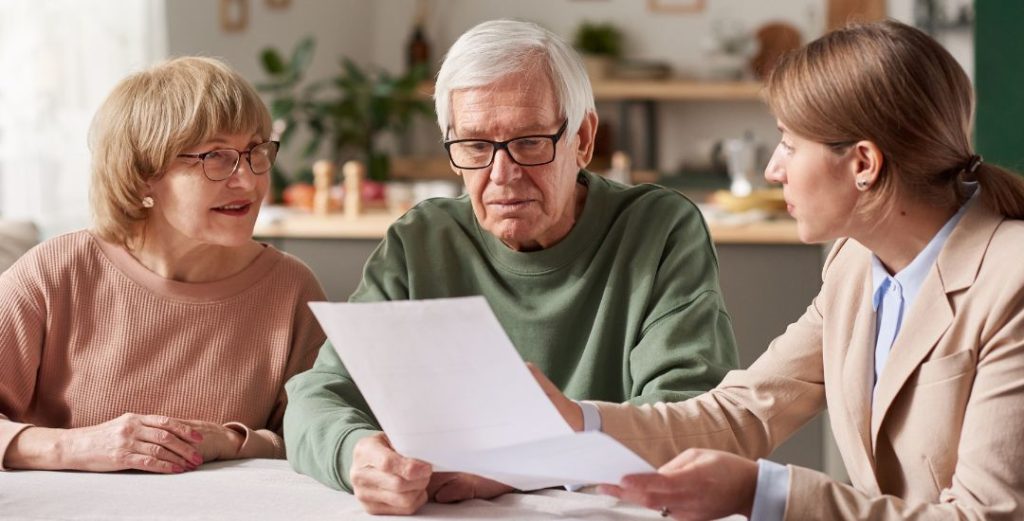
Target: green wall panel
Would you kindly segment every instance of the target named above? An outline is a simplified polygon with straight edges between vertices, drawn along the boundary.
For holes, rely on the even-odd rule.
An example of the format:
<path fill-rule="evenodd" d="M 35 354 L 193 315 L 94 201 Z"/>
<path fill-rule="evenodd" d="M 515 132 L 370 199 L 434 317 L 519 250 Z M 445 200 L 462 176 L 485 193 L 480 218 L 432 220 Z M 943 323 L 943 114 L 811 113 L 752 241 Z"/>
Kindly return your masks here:
<path fill-rule="evenodd" d="M 976 148 L 984 159 L 1024 173 L 1024 0 L 976 0 L 975 5 L 976 20 L 975 39 L 977 108 L 976 119 Z"/>

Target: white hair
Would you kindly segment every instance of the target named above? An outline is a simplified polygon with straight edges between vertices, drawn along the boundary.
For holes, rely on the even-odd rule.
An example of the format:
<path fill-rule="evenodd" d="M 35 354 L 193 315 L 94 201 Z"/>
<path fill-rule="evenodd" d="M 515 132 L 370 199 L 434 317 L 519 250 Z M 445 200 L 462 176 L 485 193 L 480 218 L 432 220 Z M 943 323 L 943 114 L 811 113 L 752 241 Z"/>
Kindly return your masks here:
<path fill-rule="evenodd" d="M 493 20 L 478 24 L 460 36 L 448 51 L 437 76 L 434 97 L 438 124 L 443 136 L 449 130 L 452 118 L 451 93 L 456 90 L 478 88 L 492 84 L 509 75 L 529 69 L 538 64 L 544 65 L 553 85 L 560 115 L 568 120 L 566 131 L 570 137 L 576 134 L 586 114 L 596 111 L 591 84 L 578 54 L 568 43 L 550 31 L 534 23 L 516 20 Z"/>

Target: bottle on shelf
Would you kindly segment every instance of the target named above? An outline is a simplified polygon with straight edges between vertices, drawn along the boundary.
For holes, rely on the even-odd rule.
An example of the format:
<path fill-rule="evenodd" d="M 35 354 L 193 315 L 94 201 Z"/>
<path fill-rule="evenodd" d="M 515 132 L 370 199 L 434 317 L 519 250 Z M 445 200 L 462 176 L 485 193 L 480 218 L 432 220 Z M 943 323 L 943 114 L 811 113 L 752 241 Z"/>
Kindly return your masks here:
<path fill-rule="evenodd" d="M 423 0 L 419 0 L 417 7 L 417 12 L 412 32 L 407 44 L 407 68 L 410 70 L 419 65 L 430 66 L 430 44 L 426 37 L 425 31 L 426 19 L 426 4 Z"/>

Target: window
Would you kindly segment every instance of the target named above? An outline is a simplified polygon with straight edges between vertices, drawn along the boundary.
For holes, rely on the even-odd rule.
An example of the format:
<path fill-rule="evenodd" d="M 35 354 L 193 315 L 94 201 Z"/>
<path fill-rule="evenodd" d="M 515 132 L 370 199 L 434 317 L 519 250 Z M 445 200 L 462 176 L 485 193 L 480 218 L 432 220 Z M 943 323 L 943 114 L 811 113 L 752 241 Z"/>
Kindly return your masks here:
<path fill-rule="evenodd" d="M 126 75 L 163 58 L 167 52 L 164 0 L 105 0 L 101 2 L 83 2 L 79 0 L 5 0 L 0 5 L 0 76 L 0 217 L 31 220 L 37 224 L 45 237 L 90 226 L 88 195 L 90 158 L 87 143 L 87 130 L 93 114 L 115 83 Z"/>

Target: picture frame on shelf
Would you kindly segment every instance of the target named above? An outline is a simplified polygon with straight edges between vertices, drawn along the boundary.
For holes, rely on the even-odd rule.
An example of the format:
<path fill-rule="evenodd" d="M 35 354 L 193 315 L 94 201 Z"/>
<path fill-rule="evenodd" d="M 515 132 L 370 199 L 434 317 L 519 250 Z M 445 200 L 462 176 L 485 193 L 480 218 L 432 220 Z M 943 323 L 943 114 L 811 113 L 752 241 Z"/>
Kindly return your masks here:
<path fill-rule="evenodd" d="M 682 14 L 691 14 L 704 11 L 706 6 L 706 0 L 647 0 L 647 7 L 649 11 L 661 13 Z"/>
<path fill-rule="evenodd" d="M 221 29 L 225 32 L 241 32 L 248 26 L 249 8 L 248 0 L 220 0 L 219 15 Z"/>

